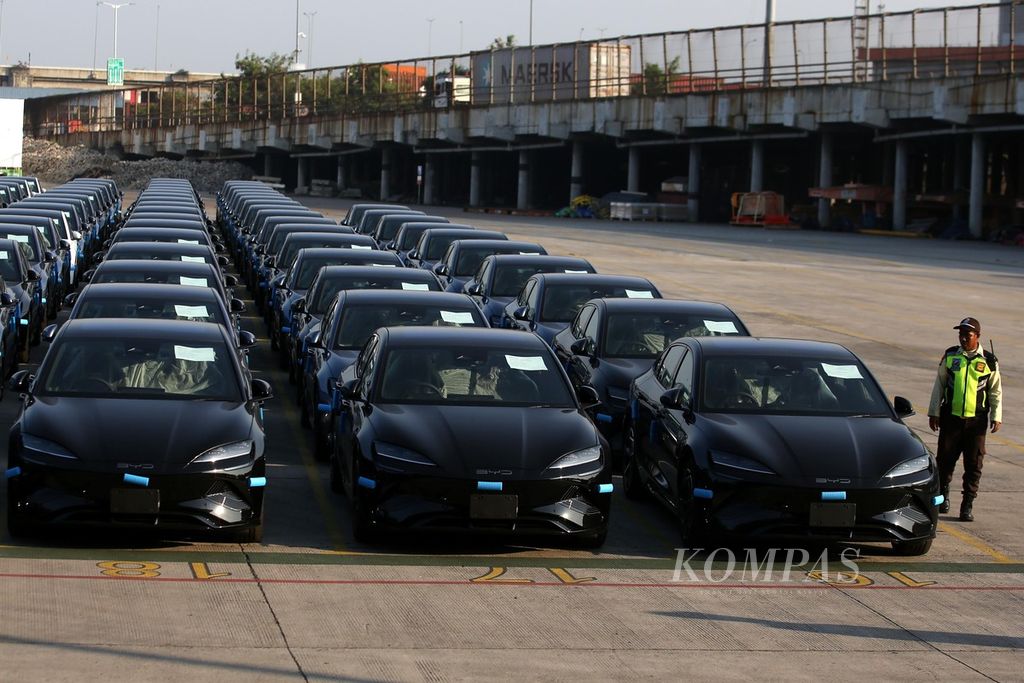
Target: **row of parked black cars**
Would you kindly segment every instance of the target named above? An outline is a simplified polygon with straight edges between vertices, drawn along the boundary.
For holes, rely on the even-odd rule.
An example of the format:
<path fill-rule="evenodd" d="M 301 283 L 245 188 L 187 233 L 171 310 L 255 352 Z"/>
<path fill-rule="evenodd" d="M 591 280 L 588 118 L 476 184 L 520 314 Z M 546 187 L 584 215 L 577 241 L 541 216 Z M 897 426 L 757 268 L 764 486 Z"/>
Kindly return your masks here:
<path fill-rule="evenodd" d="M 628 497 L 654 496 L 671 512 L 688 542 L 705 534 L 891 542 L 899 553 L 926 553 L 934 534 L 939 498 L 933 457 L 900 419 L 912 411 L 903 398 L 890 404 L 876 380 L 853 353 L 832 343 L 752 338 L 745 324 L 723 304 L 666 299 L 647 278 L 601 274 L 585 259 L 548 254 L 542 245 L 394 205 L 356 204 L 340 225 L 256 181 L 230 181 L 217 196 L 218 235 L 190 187 L 155 180 L 96 255 L 103 262 L 83 277 L 90 283 L 75 299 L 70 322 L 43 335 L 54 342 L 37 376 L 15 375 L 27 405 L 12 434 L 9 520 L 137 522 L 261 537 L 265 471 L 261 407 L 271 388 L 249 374 L 246 351 L 255 339 L 238 327 L 234 277 L 223 273 L 230 254 L 266 321 L 271 345 L 295 386 L 304 426 L 313 430 L 316 456 L 329 463 L 331 487 L 351 500 L 353 533 L 365 542 L 386 531 L 464 531 L 562 536 L 592 546 L 603 544 L 608 531 L 615 471 Z M 69 502 L 70 491 L 28 485 L 43 473 L 28 465 L 25 433 L 77 457 L 57 463 L 96 474 L 96 457 L 109 462 L 93 493 Z M 62 412 L 87 411 L 94 425 L 66 438 L 53 438 Z M 107 432 L 102 426 L 116 414 L 130 417 L 132 428 Z M 90 347 L 78 338 L 108 340 Z M 50 422 L 30 421 L 49 411 Z"/>

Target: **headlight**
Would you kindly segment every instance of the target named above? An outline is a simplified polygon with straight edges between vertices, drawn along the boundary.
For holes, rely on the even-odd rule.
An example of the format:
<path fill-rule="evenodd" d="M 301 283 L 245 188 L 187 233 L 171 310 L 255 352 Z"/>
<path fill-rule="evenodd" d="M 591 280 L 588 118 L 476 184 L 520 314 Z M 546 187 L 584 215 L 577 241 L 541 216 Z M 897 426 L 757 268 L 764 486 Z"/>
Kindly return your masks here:
<path fill-rule="evenodd" d="M 590 447 L 564 455 L 554 462 L 548 469 L 562 471 L 573 468 L 600 463 L 602 455 L 600 445 Z"/>
<path fill-rule="evenodd" d="M 436 467 L 436 463 L 418 452 L 393 444 L 382 442 L 374 442 L 374 450 L 379 464 L 399 469 L 408 468 L 409 465 L 432 467 Z"/>
<path fill-rule="evenodd" d="M 712 461 L 715 465 L 733 470 L 771 475 L 776 474 L 769 467 L 753 459 L 731 453 L 716 451 L 711 451 L 711 457 Z"/>
<path fill-rule="evenodd" d="M 31 458 L 31 454 L 41 454 L 41 455 L 64 460 L 78 460 L 77 456 L 59 444 L 30 434 L 22 433 L 22 443 L 25 450 L 32 453 L 27 455 Z"/>
<path fill-rule="evenodd" d="M 889 472 L 885 474 L 885 478 L 895 478 L 909 475 L 926 470 L 930 467 L 930 457 L 926 454 L 903 462 L 892 468 Z"/>
<path fill-rule="evenodd" d="M 188 465 L 193 465 L 198 463 L 209 464 L 211 469 L 226 470 L 248 466 L 252 460 L 253 440 L 243 440 L 213 448 L 201 454 L 192 460 Z"/>
<path fill-rule="evenodd" d="M 606 389 L 607 394 L 610 401 L 621 404 L 628 402 L 629 396 L 629 388 L 623 388 L 608 386 Z"/>

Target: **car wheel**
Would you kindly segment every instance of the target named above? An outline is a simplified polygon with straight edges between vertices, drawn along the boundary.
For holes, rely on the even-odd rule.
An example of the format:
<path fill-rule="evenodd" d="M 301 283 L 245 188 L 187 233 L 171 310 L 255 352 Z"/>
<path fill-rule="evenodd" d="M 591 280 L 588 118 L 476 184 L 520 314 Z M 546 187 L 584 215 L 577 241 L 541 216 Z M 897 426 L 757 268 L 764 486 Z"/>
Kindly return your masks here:
<path fill-rule="evenodd" d="M 10 486 L 8 487 L 7 514 L 7 526 L 8 534 L 13 538 L 29 536 L 32 530 L 31 526 L 16 509 L 13 503 L 13 497 Z"/>
<path fill-rule="evenodd" d="M 40 311 L 40 315 L 36 319 L 36 324 L 32 326 L 33 328 L 31 335 L 31 346 L 38 346 L 41 342 L 41 336 L 44 323 L 42 317 L 43 311 Z"/>
<path fill-rule="evenodd" d="M 894 553 L 901 556 L 919 556 L 928 553 L 931 547 L 933 542 L 932 538 L 912 541 L 893 541 L 892 546 Z"/>
<path fill-rule="evenodd" d="M 580 536 L 576 540 L 577 547 L 587 549 L 597 549 L 603 546 L 607 537 L 608 529 L 607 524 L 602 530 L 596 533 Z"/>
<path fill-rule="evenodd" d="M 293 385 L 298 384 L 298 378 L 297 367 L 295 363 L 291 362 L 291 360 L 289 357 L 288 368 L 288 375 L 289 383 Z"/>
<path fill-rule="evenodd" d="M 627 424 L 623 444 L 623 469 L 622 473 L 623 489 L 626 497 L 632 500 L 640 500 L 644 498 L 646 493 L 643 482 L 641 480 L 636 459 L 636 432 L 634 423 L 630 420 Z"/>
<path fill-rule="evenodd" d="M 301 426 L 305 429 L 313 429 L 312 418 L 309 407 L 309 403 L 304 396 L 300 396 L 299 400 L 300 408 L 300 420 Z"/>
<path fill-rule="evenodd" d="M 329 456 L 328 441 L 327 436 L 322 429 L 318 428 L 315 423 L 313 426 L 314 446 L 314 457 L 317 462 L 326 462 Z"/>
<path fill-rule="evenodd" d="M 338 494 L 344 494 L 344 484 L 342 480 L 341 472 L 336 454 L 332 453 L 329 458 L 329 482 L 331 491 Z"/>

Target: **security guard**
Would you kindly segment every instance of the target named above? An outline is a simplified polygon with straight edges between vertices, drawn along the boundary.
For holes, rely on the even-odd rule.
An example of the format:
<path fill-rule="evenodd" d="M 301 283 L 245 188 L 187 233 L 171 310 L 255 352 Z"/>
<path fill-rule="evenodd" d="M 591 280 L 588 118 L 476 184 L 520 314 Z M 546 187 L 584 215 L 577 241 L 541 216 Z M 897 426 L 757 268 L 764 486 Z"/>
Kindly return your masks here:
<path fill-rule="evenodd" d="M 941 490 L 944 499 L 939 508 L 940 512 L 949 512 L 949 489 L 956 463 L 962 452 L 964 461 L 963 492 L 959 519 L 966 522 L 974 521 L 972 504 L 977 495 L 982 471 L 986 436 L 991 422 L 991 432 L 996 433 L 1001 426 L 1001 385 L 997 358 L 980 346 L 981 325 L 974 317 L 966 317 L 953 328 L 959 331 L 959 345 L 948 348 L 940 361 L 928 411 L 930 430 L 939 432 L 937 462 L 940 476 Z"/>

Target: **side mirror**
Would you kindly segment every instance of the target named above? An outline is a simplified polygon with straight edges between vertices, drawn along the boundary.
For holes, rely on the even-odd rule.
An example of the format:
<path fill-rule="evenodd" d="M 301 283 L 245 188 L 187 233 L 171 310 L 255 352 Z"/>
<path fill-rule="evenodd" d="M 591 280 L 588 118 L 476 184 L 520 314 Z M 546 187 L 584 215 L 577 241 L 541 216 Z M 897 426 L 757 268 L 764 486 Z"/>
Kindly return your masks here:
<path fill-rule="evenodd" d="M 483 296 L 483 289 L 480 283 L 474 281 L 469 283 L 468 283 L 464 290 L 466 294 L 473 296 Z"/>
<path fill-rule="evenodd" d="M 439 263 L 434 266 L 433 270 L 436 275 L 443 276 L 445 277 L 449 275 L 450 269 L 448 265 L 444 263 Z"/>
<path fill-rule="evenodd" d="M 70 240 L 66 239 L 61 239 L 60 242 L 61 247 L 66 250 L 70 250 L 72 248 L 72 244 Z"/>
<path fill-rule="evenodd" d="M 5 307 L 9 307 L 13 305 L 17 302 L 13 295 L 12 295 L 7 291 L 3 291 L 0 295 L 0 306 Z"/>
<path fill-rule="evenodd" d="M 72 231 L 71 233 L 71 237 L 72 239 L 77 241 L 82 239 L 83 237 L 82 233 L 78 231 Z"/>
<path fill-rule="evenodd" d="M 228 267 L 229 263 L 228 259 L 224 256 L 217 256 L 217 262 L 219 266 L 224 267 Z"/>
<path fill-rule="evenodd" d="M 263 265 L 268 268 L 272 268 L 276 267 L 276 257 L 270 256 L 264 260 Z"/>
<path fill-rule="evenodd" d="M 239 331 L 239 348 L 243 349 L 247 349 L 255 346 L 257 339 L 253 333 L 246 331 Z"/>
<path fill-rule="evenodd" d="M 419 259 L 419 254 L 417 250 L 413 248 L 408 254 L 408 258 L 411 259 Z"/>
<path fill-rule="evenodd" d="M 393 240 L 386 242 L 383 246 L 384 249 L 389 250 L 394 250 L 396 245 L 394 240 Z"/>
<path fill-rule="evenodd" d="M 78 294 L 76 291 L 75 293 L 71 293 L 64 297 L 63 304 L 68 307 L 73 307 L 78 298 Z"/>
<path fill-rule="evenodd" d="M 93 263 L 97 264 L 101 262 L 105 259 L 106 252 L 101 250 L 95 253 L 92 259 Z"/>
<path fill-rule="evenodd" d="M 226 251 L 224 244 L 220 241 L 214 240 L 213 243 L 214 250 L 218 253 Z"/>
<path fill-rule="evenodd" d="M 525 306 L 521 306 L 513 311 L 513 316 L 516 320 L 525 321 L 529 321 L 529 309 Z"/>
<path fill-rule="evenodd" d="M 589 347 L 590 339 L 587 337 L 575 340 L 570 346 L 570 350 L 573 354 L 578 356 L 589 355 Z"/>
<path fill-rule="evenodd" d="M 905 418 L 910 417 L 916 414 L 911 402 L 906 398 L 899 396 L 894 397 L 893 405 L 898 417 L 902 419 Z"/>
<path fill-rule="evenodd" d="M 237 298 L 231 298 L 229 305 L 230 312 L 237 314 L 244 313 L 246 309 L 245 303 L 241 300 Z"/>
<path fill-rule="evenodd" d="M 44 263 L 53 263 L 57 261 L 57 254 L 53 251 L 49 250 L 44 253 Z"/>
<path fill-rule="evenodd" d="M 296 300 L 293 304 L 291 309 L 293 313 L 305 313 L 305 297 L 301 297 Z"/>
<path fill-rule="evenodd" d="M 95 274 L 95 269 L 90 269 L 85 272 L 80 276 L 80 280 L 84 283 L 90 282 L 93 278 Z"/>
<path fill-rule="evenodd" d="M 113 244 L 113 240 L 112 239 L 108 239 L 103 242 L 103 249 L 109 249 L 112 244 Z"/>
<path fill-rule="evenodd" d="M 318 330 L 312 334 L 308 338 L 308 346 L 311 347 L 322 348 L 322 330 Z"/>
<path fill-rule="evenodd" d="M 663 393 L 659 399 L 662 405 L 670 409 L 680 409 L 682 406 L 682 392 L 680 388 L 673 388 Z"/>
<path fill-rule="evenodd" d="M 42 332 L 41 337 L 41 341 L 48 343 L 52 343 L 60 328 L 60 325 L 56 324 L 52 324 L 45 327 Z"/>
<path fill-rule="evenodd" d="M 583 409 L 589 409 L 597 406 L 601 404 L 600 398 L 595 388 L 589 385 L 582 385 L 577 388 L 576 393 L 578 399 Z"/>
<path fill-rule="evenodd" d="M 26 394 L 30 392 L 31 385 L 34 379 L 34 374 L 29 370 L 21 370 L 14 373 L 9 379 L 8 386 L 10 389 L 19 393 Z"/>
<path fill-rule="evenodd" d="M 355 379 L 344 382 L 338 381 L 336 385 L 340 396 L 344 399 L 349 400 L 359 399 L 357 387 L 359 382 Z"/>
<path fill-rule="evenodd" d="M 261 379 L 253 379 L 251 383 L 251 388 L 252 400 L 260 402 L 268 400 L 273 397 L 273 391 L 269 382 Z"/>
<path fill-rule="evenodd" d="M 224 276 L 223 280 L 226 287 L 233 288 L 238 285 L 238 281 L 236 276 L 228 274 Z"/>
<path fill-rule="evenodd" d="M 26 282 L 36 282 L 40 280 L 40 276 L 35 270 L 29 269 L 26 275 Z"/>

